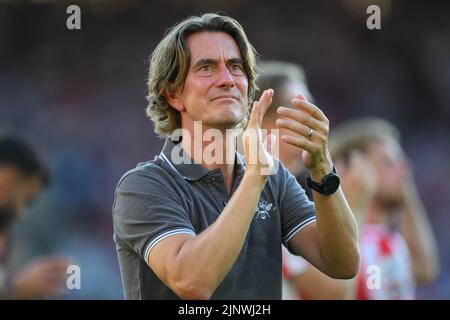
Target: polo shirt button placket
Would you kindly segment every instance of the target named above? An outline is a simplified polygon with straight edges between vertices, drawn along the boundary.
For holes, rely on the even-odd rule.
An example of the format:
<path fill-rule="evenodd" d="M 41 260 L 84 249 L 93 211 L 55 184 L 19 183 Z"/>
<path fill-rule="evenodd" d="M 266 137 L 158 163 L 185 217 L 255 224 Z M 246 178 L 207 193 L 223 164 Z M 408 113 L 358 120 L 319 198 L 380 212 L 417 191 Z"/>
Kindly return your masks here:
<path fill-rule="evenodd" d="M 215 177 L 210 177 L 212 178 L 208 178 L 208 188 L 212 191 L 216 190 L 215 189 L 214 185 L 215 181 Z"/>

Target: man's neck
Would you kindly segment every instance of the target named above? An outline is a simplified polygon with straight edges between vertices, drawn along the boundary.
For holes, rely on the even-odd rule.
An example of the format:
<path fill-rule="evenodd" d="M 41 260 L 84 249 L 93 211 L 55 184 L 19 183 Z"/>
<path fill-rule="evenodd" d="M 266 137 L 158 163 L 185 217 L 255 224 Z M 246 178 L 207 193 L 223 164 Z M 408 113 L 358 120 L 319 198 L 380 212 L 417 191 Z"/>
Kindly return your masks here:
<path fill-rule="evenodd" d="M 210 141 L 205 141 L 203 137 L 210 139 L 210 137 L 206 137 L 204 134 L 209 128 L 202 125 L 200 130 L 197 126 L 196 130 L 189 130 L 185 128 L 189 135 L 184 135 L 181 144 L 183 150 L 195 163 L 200 165 L 209 170 L 221 169 L 228 192 L 230 195 L 234 176 L 234 172 L 236 149 L 235 139 L 226 139 L 226 130 L 220 130 L 220 138 L 217 137 L 218 132 L 216 128 L 215 138 Z"/>

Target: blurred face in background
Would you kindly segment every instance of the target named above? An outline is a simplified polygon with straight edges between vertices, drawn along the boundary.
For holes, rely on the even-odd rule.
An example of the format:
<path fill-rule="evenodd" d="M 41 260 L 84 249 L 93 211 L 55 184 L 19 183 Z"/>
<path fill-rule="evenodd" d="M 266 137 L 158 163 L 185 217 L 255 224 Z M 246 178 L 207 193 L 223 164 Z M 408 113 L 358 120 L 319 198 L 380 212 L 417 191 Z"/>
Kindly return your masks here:
<path fill-rule="evenodd" d="M 377 178 L 375 171 L 367 155 L 362 151 L 357 149 L 353 149 L 346 158 L 343 157 L 335 160 L 335 167 L 341 179 L 341 183 L 342 189 L 356 219 L 359 224 L 365 220 L 366 216 L 366 211 L 376 192 L 378 191 Z"/>
<path fill-rule="evenodd" d="M 0 216 L 6 219 L 10 218 L 13 219 L 22 217 L 26 208 L 39 194 L 42 188 L 42 183 L 40 175 L 26 176 L 17 169 L 10 166 L 6 166 L 4 167 L 0 167 Z"/>
<path fill-rule="evenodd" d="M 373 141 L 369 146 L 367 154 L 370 161 L 375 171 L 375 175 L 377 179 L 378 190 L 376 194 L 376 200 L 387 206 L 395 206 L 400 200 L 402 196 L 404 188 L 410 173 L 410 165 L 399 143 L 393 139 L 382 139 L 384 140 Z"/>
<path fill-rule="evenodd" d="M 280 139 L 283 134 L 295 136 L 301 136 L 285 128 L 281 128 L 277 127 L 279 130 L 279 139 L 275 142 L 279 143 L 279 151 L 280 159 L 283 163 L 289 170 L 292 174 L 297 175 L 303 170 L 302 162 L 301 158 L 302 154 L 302 149 L 291 145 Z M 275 92 L 274 95 L 280 95 L 276 98 L 280 105 L 274 105 L 271 107 L 275 109 L 274 117 L 277 117 L 276 113 L 276 109 L 280 106 L 288 107 L 293 108 L 291 102 L 292 99 L 299 94 L 304 94 L 304 85 L 298 82 L 288 82 L 282 86 L 280 92 Z M 272 120 L 276 122 L 276 119 Z"/>

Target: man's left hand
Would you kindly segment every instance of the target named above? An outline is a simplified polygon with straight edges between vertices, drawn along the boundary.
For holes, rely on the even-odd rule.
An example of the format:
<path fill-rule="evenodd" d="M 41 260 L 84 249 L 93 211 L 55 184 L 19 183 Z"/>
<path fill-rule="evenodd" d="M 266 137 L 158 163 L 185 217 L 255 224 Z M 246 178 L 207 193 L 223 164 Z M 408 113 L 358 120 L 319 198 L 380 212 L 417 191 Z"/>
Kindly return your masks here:
<path fill-rule="evenodd" d="M 329 121 L 322 111 L 316 106 L 308 102 L 303 95 L 300 94 L 291 100 L 294 108 L 278 107 L 277 112 L 280 117 L 276 122 L 279 127 L 285 128 L 297 134 L 295 135 L 282 135 L 281 138 L 284 142 L 300 148 L 304 150 L 302 154 L 302 160 L 304 165 L 310 172 L 311 176 L 314 181 L 321 181 L 323 177 L 332 171 L 333 165 L 328 148 Z"/>

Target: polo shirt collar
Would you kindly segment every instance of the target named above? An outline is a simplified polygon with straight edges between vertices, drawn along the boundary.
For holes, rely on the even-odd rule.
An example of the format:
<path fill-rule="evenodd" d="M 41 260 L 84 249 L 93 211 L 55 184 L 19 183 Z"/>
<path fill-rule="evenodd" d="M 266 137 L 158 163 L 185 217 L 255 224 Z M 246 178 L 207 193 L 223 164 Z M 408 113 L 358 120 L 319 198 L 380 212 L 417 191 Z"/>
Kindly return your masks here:
<path fill-rule="evenodd" d="M 190 156 L 186 154 L 177 141 L 174 141 L 169 138 L 167 138 L 160 154 L 160 158 L 166 163 L 174 170 L 180 174 L 184 179 L 195 181 L 201 179 L 209 173 L 213 172 L 221 169 L 210 170 L 206 169 L 200 164 L 195 163 Z M 245 162 L 242 155 L 237 152 L 235 154 L 235 177 L 243 176 L 245 172 Z M 176 160 L 172 156 L 171 157 L 173 151 L 176 156 Z M 176 148 L 179 150 L 172 150 Z"/>

